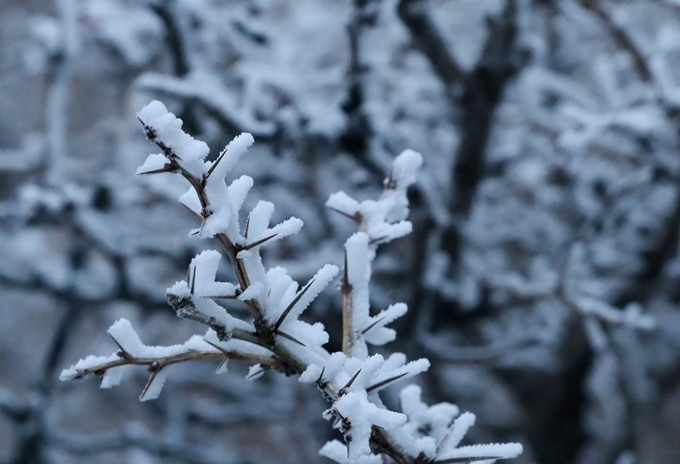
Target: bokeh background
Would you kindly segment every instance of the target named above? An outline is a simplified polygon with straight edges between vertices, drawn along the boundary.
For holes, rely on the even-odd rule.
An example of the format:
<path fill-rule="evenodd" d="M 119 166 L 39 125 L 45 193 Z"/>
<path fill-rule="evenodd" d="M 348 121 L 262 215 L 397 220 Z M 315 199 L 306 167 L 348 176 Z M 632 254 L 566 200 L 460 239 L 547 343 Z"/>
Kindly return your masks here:
<path fill-rule="evenodd" d="M 376 311 L 403 300 L 411 310 L 398 325 L 399 339 L 385 348 L 432 360 L 431 371 L 418 379 L 429 402 L 450 401 L 478 415 L 468 442 L 520 441 L 526 448 L 517 464 L 666 464 L 680 462 L 680 181 L 680 1 L 671 0 L 1 0 L 0 17 L 0 462 L 11 464 L 94 463 L 321 463 L 316 453 L 326 440 L 338 437 L 320 416 L 326 405 L 315 389 L 274 373 L 247 383 L 247 366 L 231 363 L 229 374 L 217 376 L 210 362 L 175 366 L 159 401 L 137 402 L 148 373 L 130 368 L 120 388 L 101 391 L 95 378 L 68 384 L 58 382 L 59 371 L 88 354 L 108 354 L 115 349 L 105 329 L 121 316 L 131 320 L 147 344 L 175 344 L 204 329 L 176 318 L 165 301 L 165 288 L 183 278 L 192 255 L 215 245 L 186 236 L 195 221 L 176 201 L 186 187 L 176 176 L 134 177 L 134 170 L 155 148 L 145 140 L 134 113 L 152 99 L 160 99 L 184 121 L 184 129 L 209 144 L 214 155 L 238 132 L 251 132 L 257 141 L 236 170 L 256 179 L 249 201 L 274 200 L 278 220 L 294 215 L 306 222 L 302 233 L 266 250 L 267 265 L 285 265 L 296 280 L 306 281 L 326 262 L 342 264 L 342 243 L 354 231 L 353 223 L 323 207 L 329 194 L 342 189 L 358 199 L 377 197 L 391 160 L 406 147 L 422 152 L 426 163 L 411 196 L 414 234 L 384 247 L 375 263 L 371 302 Z M 305 317 L 323 322 L 338 349 L 341 330 L 338 285 L 326 290 Z M 385 402 L 394 404 L 396 391 L 387 391 Z"/>

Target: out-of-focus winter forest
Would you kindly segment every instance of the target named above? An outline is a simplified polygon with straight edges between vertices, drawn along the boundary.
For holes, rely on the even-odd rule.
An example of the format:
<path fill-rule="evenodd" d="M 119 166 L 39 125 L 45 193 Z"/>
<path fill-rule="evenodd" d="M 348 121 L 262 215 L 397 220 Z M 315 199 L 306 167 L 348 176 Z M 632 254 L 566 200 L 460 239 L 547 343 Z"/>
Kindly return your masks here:
<path fill-rule="evenodd" d="M 664 464 L 680 462 L 680 90 L 680 1 L 665 0 L 2 0 L 0 14 L 0 462 L 15 464 L 82 463 L 319 463 L 318 448 L 338 434 L 320 417 L 327 404 L 313 387 L 271 372 L 253 383 L 243 379 L 248 367 L 231 361 L 229 374 L 216 376 L 212 363 L 190 363 L 172 368 L 160 399 L 141 404 L 137 399 L 149 373 L 134 368 L 118 390 L 102 390 L 94 378 L 75 383 L 59 383 L 58 373 L 87 353 L 104 354 L 114 349 L 105 329 L 121 316 L 133 321 L 145 343 L 166 345 L 186 340 L 198 326 L 178 319 L 166 302 L 165 289 L 184 277 L 189 260 L 208 245 L 186 235 L 196 220 L 175 200 L 187 187 L 172 176 L 134 177 L 135 170 L 153 150 L 134 114 L 151 99 L 160 99 L 184 121 L 184 130 L 208 143 L 214 155 L 239 132 L 252 132 L 256 142 L 236 170 L 254 177 L 257 187 L 248 200 L 275 199 L 278 219 L 295 215 L 306 223 L 301 233 L 267 249 L 267 264 L 282 264 L 297 280 L 306 281 L 326 262 L 342 265 L 344 240 L 355 231 L 354 223 L 323 207 L 330 193 L 342 190 L 359 199 L 376 197 L 393 158 L 406 147 L 422 152 L 426 163 L 410 196 L 414 233 L 381 249 L 373 267 L 372 307 L 383 308 L 396 301 L 408 302 L 409 313 L 395 324 L 400 336 L 387 349 L 430 358 L 433 367 L 418 379 L 428 402 L 449 401 L 478 415 L 468 442 L 518 441 L 525 446 L 521 464 Z M 324 322 L 336 351 L 341 335 L 341 295 L 337 285 L 323 293 L 304 317 Z"/>

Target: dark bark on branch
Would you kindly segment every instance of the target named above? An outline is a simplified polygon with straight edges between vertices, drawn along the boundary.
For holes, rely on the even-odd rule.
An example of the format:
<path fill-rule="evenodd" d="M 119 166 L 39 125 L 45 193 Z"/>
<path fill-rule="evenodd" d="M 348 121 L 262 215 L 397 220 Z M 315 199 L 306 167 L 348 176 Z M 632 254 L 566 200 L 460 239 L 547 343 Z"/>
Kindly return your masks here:
<path fill-rule="evenodd" d="M 516 51 L 517 29 L 517 8 L 515 0 L 508 0 L 498 18 L 489 20 L 489 33 L 480 58 L 471 72 L 466 73 L 455 60 L 432 18 L 425 0 L 402 0 L 399 5 L 400 17 L 409 30 L 415 44 L 427 58 L 450 95 L 454 94 L 454 87 L 462 84 L 461 114 L 458 124 L 461 135 L 460 144 L 456 152 L 454 168 L 451 174 L 451 192 L 449 209 L 456 223 L 447 230 L 444 237 L 444 247 L 450 255 L 455 268 L 459 259 L 461 245 L 460 224 L 466 220 L 472 206 L 476 191 L 484 176 L 485 156 L 495 111 L 502 98 L 504 89 L 518 70 L 518 55 Z"/>
<path fill-rule="evenodd" d="M 455 266 L 459 262 L 462 242 L 460 224 L 468 218 L 478 188 L 484 176 L 486 152 L 496 108 L 501 101 L 505 88 L 518 70 L 518 55 L 515 48 L 517 38 L 516 11 L 516 0 L 508 0 L 504 10 L 498 18 L 489 21 L 489 35 L 480 58 L 472 72 L 465 77 L 464 91 L 461 103 L 462 111 L 460 122 L 461 140 L 455 156 L 455 162 L 451 177 L 452 193 L 450 198 L 449 209 L 457 224 L 452 225 L 444 234 L 444 247 L 449 253 Z"/>
<path fill-rule="evenodd" d="M 464 72 L 450 51 L 441 33 L 431 17 L 426 0 L 403 0 L 399 2 L 398 11 L 400 17 L 408 29 L 415 44 L 428 59 L 435 72 L 447 89 L 462 82 L 466 77 Z"/>
<path fill-rule="evenodd" d="M 348 84 L 347 93 L 342 104 L 342 109 L 346 116 L 346 128 L 338 139 L 339 147 L 351 155 L 377 180 L 381 181 L 384 176 L 384 170 L 370 156 L 369 144 L 374 135 L 374 128 L 371 120 L 366 113 L 364 105 L 365 101 L 364 79 L 368 68 L 362 61 L 362 42 L 365 29 L 373 25 L 376 20 L 375 12 L 370 10 L 374 0 L 354 0 L 353 11 L 347 29 L 350 57 L 346 79 Z"/>

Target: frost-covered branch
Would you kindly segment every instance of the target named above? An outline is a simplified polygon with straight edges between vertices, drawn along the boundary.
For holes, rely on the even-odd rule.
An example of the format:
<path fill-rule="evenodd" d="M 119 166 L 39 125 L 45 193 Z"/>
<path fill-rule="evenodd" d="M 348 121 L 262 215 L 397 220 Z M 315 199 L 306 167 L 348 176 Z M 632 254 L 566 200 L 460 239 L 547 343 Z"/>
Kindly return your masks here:
<path fill-rule="evenodd" d="M 366 340 L 379 346 L 395 339 L 395 331 L 383 327 L 405 314 L 407 309 L 404 303 L 395 304 L 373 317 L 369 317 L 369 284 L 371 276 L 371 263 L 375 257 L 378 246 L 409 234 L 412 229 L 411 223 L 405 220 L 408 213 L 408 201 L 406 197 L 406 191 L 416 180 L 415 174 L 423 164 L 422 155 L 407 149 L 394 162 L 390 176 L 385 181 L 383 194 L 378 201 L 368 200 L 359 203 L 343 192 L 333 194 L 326 203 L 328 207 L 353 220 L 358 224 L 360 231 L 348 239 L 345 245 L 345 261 L 342 285 L 343 307 L 343 353 L 362 358 L 367 356 Z"/>
<path fill-rule="evenodd" d="M 236 283 L 216 281 L 220 253 L 208 249 L 192 259 L 186 278 L 167 289 L 168 301 L 179 317 L 208 325 L 207 334 L 193 337 L 183 344 L 165 347 L 144 346 L 129 322 L 121 319 L 108 330 L 119 351 L 107 357 L 87 357 L 62 373 L 62 380 L 79 378 L 92 373 L 103 374 L 103 388 L 118 384 L 123 365 L 146 365 L 151 374 L 140 400 L 154 399 L 160 393 L 170 365 L 197 359 L 239 359 L 253 362 L 248 378 L 254 379 L 270 368 L 288 375 L 299 375 L 301 382 L 314 383 L 331 404 L 324 414 L 341 431 L 346 445 L 329 444 L 322 453 L 334 459 L 339 446 L 345 448 L 343 462 L 382 462 L 381 454 L 399 463 L 478 461 L 489 462 L 514 457 L 521 453 L 521 444 L 458 447 L 470 424 L 461 426 L 456 406 L 445 404 L 427 408 L 409 386 L 402 394 L 402 413 L 386 409 L 377 393 L 387 387 L 425 371 L 430 366 L 426 358 L 408 362 L 401 352 L 386 357 L 368 352 L 368 344 L 381 345 L 395 339 L 396 333 L 385 326 L 406 312 L 406 304 L 396 304 L 373 316 L 368 305 L 371 267 L 378 246 L 410 233 L 406 190 L 414 182 L 423 157 L 408 149 L 395 160 L 381 199 L 358 202 L 342 192 L 331 196 L 327 205 L 358 222 L 360 230 L 347 240 L 343 283 L 344 315 L 347 327 L 344 352 L 329 353 L 324 347 L 330 337 L 321 324 L 307 324 L 299 317 L 338 273 L 337 266 L 326 264 L 302 287 L 281 267 L 266 269 L 260 254 L 261 248 L 299 231 L 303 222 L 294 217 L 273 226 L 269 224 L 275 205 L 264 200 L 256 204 L 242 227 L 239 212 L 254 181 L 245 175 L 227 184 L 224 179 L 254 140 L 249 133 L 235 138 L 212 163 L 204 161 L 209 148 L 180 130 L 182 123 L 157 100 L 138 113 L 148 139 L 161 148 L 162 154 L 150 155 L 137 174 L 179 173 L 191 186 L 179 201 L 202 223 L 189 234 L 194 237 L 216 239 L 229 259 L 236 277 Z M 238 300 L 248 308 L 252 322 L 236 317 L 216 302 L 221 299 Z"/>
<path fill-rule="evenodd" d="M 231 359 L 253 362 L 269 368 L 277 368 L 277 361 L 264 349 L 236 339 L 221 343 L 216 333 L 210 330 L 205 337 L 195 336 L 183 344 L 163 347 L 144 346 L 129 322 L 123 318 L 110 327 L 108 333 L 119 348 L 117 352 L 104 357 L 90 356 L 83 359 L 68 369 L 63 371 L 60 376 L 60 380 L 75 380 L 90 375 L 103 376 L 101 388 L 109 388 L 118 384 L 122 378 L 121 366 L 136 365 L 146 366 L 151 376 L 140 398 L 144 401 L 156 398 L 162 388 L 167 371 L 162 371 L 168 366 L 188 361 L 209 360 L 221 360 L 218 372 L 226 372 L 226 362 Z"/>

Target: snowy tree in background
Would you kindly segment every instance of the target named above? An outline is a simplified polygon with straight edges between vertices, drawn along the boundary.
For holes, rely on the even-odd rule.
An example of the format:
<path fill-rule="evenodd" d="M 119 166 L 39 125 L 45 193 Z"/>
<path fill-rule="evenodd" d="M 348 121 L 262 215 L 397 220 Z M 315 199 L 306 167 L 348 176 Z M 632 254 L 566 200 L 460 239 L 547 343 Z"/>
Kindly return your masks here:
<path fill-rule="evenodd" d="M 679 461 L 680 335 L 679 304 L 680 166 L 678 154 L 678 45 L 680 10 L 672 0 L 330 0 L 34 0 L 0 2 L 0 208 L 0 313 L 0 463 L 132 462 L 317 462 L 319 449 L 336 462 L 350 459 L 342 438 L 319 414 L 353 416 L 362 436 L 376 423 L 412 453 L 469 461 L 476 458 L 455 452 L 475 443 L 522 443 L 525 451 L 513 462 L 551 464 L 662 464 Z M 229 170 L 229 184 L 212 184 L 210 195 L 238 200 L 253 180 L 255 187 L 239 207 L 214 211 L 191 237 L 182 233 L 203 223 L 203 208 L 174 174 L 132 176 L 149 151 L 134 114 L 153 99 L 162 100 L 192 136 L 205 141 L 187 171 L 200 178 L 204 165 Z M 311 386 L 272 372 L 250 383 L 243 362 L 229 363 L 229 375 L 212 375 L 226 351 L 248 355 L 254 375 L 277 368 L 267 349 L 247 351 L 233 334 L 257 329 L 249 304 L 267 309 L 258 330 L 281 321 L 271 338 L 294 351 L 317 346 L 328 333 L 328 343 L 307 353 L 302 379 L 342 387 L 366 364 L 340 401 L 329 403 Z M 192 362 L 146 369 L 118 364 L 104 376 L 104 387 L 123 380 L 115 391 L 99 390 L 93 382 L 59 382 L 59 372 L 87 353 L 110 354 L 114 336 L 130 356 L 171 354 L 178 363 L 199 353 L 214 362 Z M 429 360 L 431 367 L 412 379 L 417 385 L 382 388 L 380 405 L 367 375 L 410 365 L 391 351 Z M 253 249 L 238 251 L 260 283 L 246 293 L 228 258 L 206 250 L 205 238 L 216 234 Z M 424 163 L 405 196 L 381 181 L 402 176 L 392 163 L 407 148 L 423 153 Z M 221 148 L 237 137 L 233 150 L 247 146 L 249 132 L 256 141 L 236 164 L 217 162 Z M 178 321 L 167 303 L 166 288 L 173 288 L 175 306 L 185 303 L 199 321 Z M 165 155 L 150 158 L 142 171 L 167 170 Z M 245 215 L 222 231 L 237 210 L 254 212 L 246 237 Z M 413 232 L 383 245 L 383 239 L 405 233 L 406 198 Z M 152 397 L 167 383 L 157 401 L 138 403 L 139 392 Z M 204 339 L 206 316 L 219 322 Z M 383 200 L 400 203 L 387 213 Z"/>

